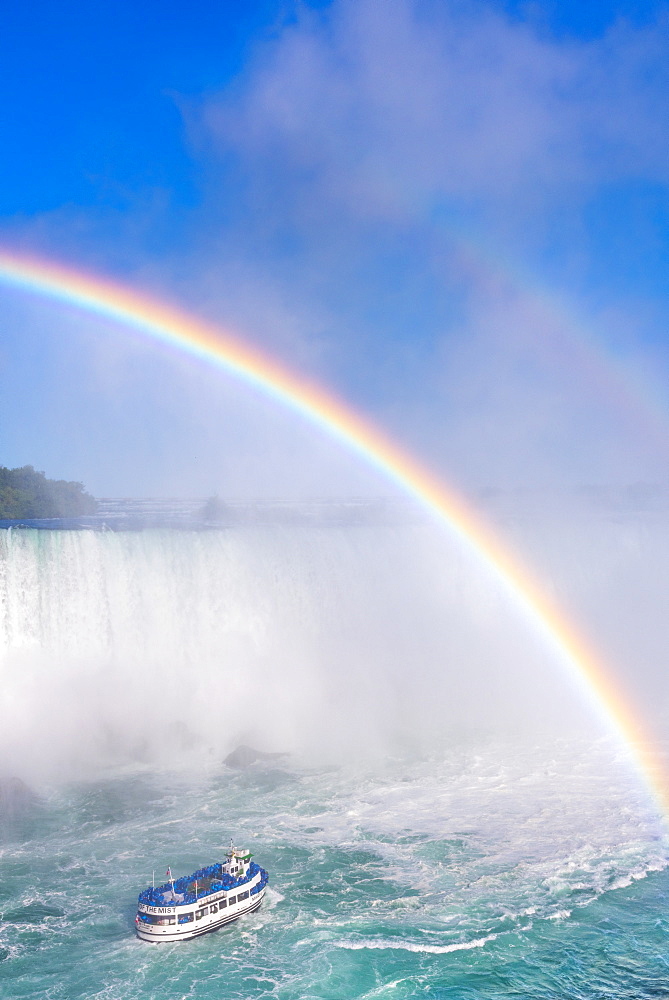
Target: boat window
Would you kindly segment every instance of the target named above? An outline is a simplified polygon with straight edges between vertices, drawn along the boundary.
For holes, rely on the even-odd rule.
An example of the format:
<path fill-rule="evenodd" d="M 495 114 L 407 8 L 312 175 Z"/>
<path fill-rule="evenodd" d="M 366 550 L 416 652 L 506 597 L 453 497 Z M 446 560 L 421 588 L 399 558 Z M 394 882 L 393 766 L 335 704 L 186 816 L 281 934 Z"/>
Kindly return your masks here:
<path fill-rule="evenodd" d="M 231 905 L 235 903 L 236 901 L 236 897 L 234 896 L 232 896 L 228 898 L 228 904 Z"/>
<path fill-rule="evenodd" d="M 217 912 L 218 909 L 217 904 L 213 903 L 215 904 L 211 904 L 209 909 L 212 914 Z"/>
<path fill-rule="evenodd" d="M 148 914 L 141 912 L 138 915 L 141 922 L 147 923 L 147 924 L 164 926 L 176 923 L 175 922 L 175 918 L 161 915 Z"/>
<path fill-rule="evenodd" d="M 195 917 L 196 915 L 196 920 L 200 920 L 202 917 L 208 913 L 208 907 L 205 906 L 200 910 L 196 912 Z"/>
<path fill-rule="evenodd" d="M 193 912 L 191 912 L 180 915 L 178 919 L 179 924 L 184 924 L 189 922 L 193 922 L 194 918 Z"/>
<path fill-rule="evenodd" d="M 249 893 L 250 892 L 246 891 L 241 893 L 237 896 L 238 901 L 241 901 L 248 898 L 249 897 Z"/>
<path fill-rule="evenodd" d="M 225 898 L 221 898 L 218 903 L 219 909 L 225 908 L 227 904 L 227 900 Z"/>

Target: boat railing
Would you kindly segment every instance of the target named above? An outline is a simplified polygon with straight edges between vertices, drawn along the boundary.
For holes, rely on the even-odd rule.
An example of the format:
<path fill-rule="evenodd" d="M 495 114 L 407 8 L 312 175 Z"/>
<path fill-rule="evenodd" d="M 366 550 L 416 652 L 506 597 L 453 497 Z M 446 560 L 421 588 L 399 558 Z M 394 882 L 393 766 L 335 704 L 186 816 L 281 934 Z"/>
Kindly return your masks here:
<path fill-rule="evenodd" d="M 157 887 L 150 887 L 139 893 L 138 902 L 143 905 L 159 906 L 181 905 L 191 903 L 224 890 L 240 887 L 252 880 L 260 872 L 265 872 L 255 862 L 251 861 L 246 874 L 238 877 L 222 871 L 222 864 L 215 864 L 199 870 L 190 875 L 181 877 Z M 197 883 L 197 891 L 193 888 Z"/>

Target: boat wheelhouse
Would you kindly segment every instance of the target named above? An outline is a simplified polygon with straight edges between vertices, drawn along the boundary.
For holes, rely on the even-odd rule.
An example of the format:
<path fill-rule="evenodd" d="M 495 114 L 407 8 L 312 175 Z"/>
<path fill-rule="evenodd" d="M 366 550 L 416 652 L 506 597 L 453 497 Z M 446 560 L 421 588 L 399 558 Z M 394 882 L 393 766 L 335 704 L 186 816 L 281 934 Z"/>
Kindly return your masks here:
<path fill-rule="evenodd" d="M 139 894 L 136 921 L 137 935 L 143 940 L 153 942 L 171 942 L 185 940 L 217 929 L 258 908 L 265 893 L 268 880 L 268 873 L 253 861 L 251 853 L 235 848 L 231 845 L 224 862 L 212 865 L 175 880 L 168 869 L 168 881 L 163 885 L 146 889 Z"/>

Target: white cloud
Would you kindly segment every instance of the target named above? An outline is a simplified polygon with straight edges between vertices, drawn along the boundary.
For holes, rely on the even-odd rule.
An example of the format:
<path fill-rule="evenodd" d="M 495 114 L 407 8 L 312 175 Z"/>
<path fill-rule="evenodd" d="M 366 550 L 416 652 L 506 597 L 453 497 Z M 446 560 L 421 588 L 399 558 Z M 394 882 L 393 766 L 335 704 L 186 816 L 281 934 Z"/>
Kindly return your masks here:
<path fill-rule="evenodd" d="M 223 246 L 243 230 L 241 254 L 262 262 L 256 287 L 262 297 L 262 267 L 273 272 L 299 306 L 301 339 L 308 344 L 313 315 L 324 376 L 338 377 L 358 392 L 355 367 L 367 371 L 368 406 L 457 477 L 482 481 L 637 478 L 652 474 L 658 455 L 640 442 L 638 422 L 630 424 L 607 374 L 606 336 L 589 335 L 574 321 L 537 304 L 541 296 L 528 290 L 527 279 L 494 281 L 484 253 L 474 268 L 462 264 L 461 233 L 474 233 L 492 248 L 509 245 L 512 255 L 526 256 L 530 285 L 535 253 L 546 250 L 559 227 L 568 234 L 567 266 L 587 270 L 589 247 L 583 212 L 588 200 L 612 185 L 667 180 L 668 43 L 661 24 L 641 29 L 619 21 L 605 36 L 588 42 L 550 39 L 528 22 L 513 21 L 484 3 L 430 3 L 339 0 L 322 12 L 303 11 L 297 22 L 261 48 L 234 88 L 190 108 L 189 127 L 201 150 L 206 148 L 212 193 L 236 177 L 243 211 L 216 231 Z M 219 225 L 212 197 L 211 229 Z M 298 362 L 309 352 L 294 345 Z"/>
<path fill-rule="evenodd" d="M 402 213 L 428 209 L 440 198 L 456 198 L 489 205 L 511 201 L 516 212 L 560 191 L 612 178 L 642 175 L 665 181 L 669 170 L 666 154 L 669 69 L 666 36 L 661 26 L 637 30 L 620 22 L 604 38 L 589 42 L 547 40 L 526 23 L 513 22 L 483 3 L 459 4 L 339 0 L 324 14 L 308 13 L 258 52 L 255 62 L 232 91 L 203 101 L 198 122 L 219 154 L 239 156 L 251 179 L 252 198 L 274 197 L 278 187 L 289 196 L 284 208 L 303 207 L 309 194 L 356 213 Z M 323 213 L 310 205 L 319 220 Z"/>

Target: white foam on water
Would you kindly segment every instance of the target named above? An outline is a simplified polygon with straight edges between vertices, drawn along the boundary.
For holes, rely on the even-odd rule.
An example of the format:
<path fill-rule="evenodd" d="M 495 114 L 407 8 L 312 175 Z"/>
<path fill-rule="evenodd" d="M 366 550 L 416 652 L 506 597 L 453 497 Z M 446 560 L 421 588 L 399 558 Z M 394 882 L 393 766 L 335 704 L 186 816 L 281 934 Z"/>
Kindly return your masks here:
<path fill-rule="evenodd" d="M 433 985 L 445 967 L 423 963 L 450 954 L 482 956 L 512 940 L 521 954 L 561 924 L 577 927 L 579 909 L 666 864 L 662 843 L 643 837 L 643 820 L 621 824 L 617 798 L 598 811 L 589 800 L 588 789 L 599 788 L 598 773 L 606 756 L 589 744 L 545 746 L 542 753 L 556 762 L 544 784 L 537 778 L 537 745 L 521 750 L 498 743 L 478 746 L 476 771 L 504 772 L 506 820 L 498 802 L 499 780 L 474 787 L 468 757 L 389 762 L 378 768 L 317 769 L 293 764 L 290 781 L 266 783 L 272 771 L 259 769 L 239 774 L 219 768 L 192 786 L 180 775 L 124 773 L 94 787 L 74 785 L 50 798 L 55 822 L 40 840 L 8 847 L 2 863 L 16 866 L 13 884 L 16 903 L 33 899 L 56 905 L 67 915 L 30 926 L 40 945 L 26 941 L 26 925 L 7 926 L 0 940 L 19 961 L 39 948 L 48 965 L 69 952 L 86 955 L 76 975 L 95 979 L 94 960 L 115 971 L 109 983 L 99 983 L 96 995 L 135 1000 L 151 990 L 174 998 L 170 983 L 189 982 L 188 992 L 198 995 L 200 977 L 205 977 L 207 998 L 224 988 L 233 996 L 257 995 L 263 988 L 282 996 L 314 995 L 333 955 L 373 954 L 383 982 L 362 984 L 355 995 L 408 996 L 416 986 L 414 958 Z M 258 913 L 198 942 L 150 949 L 133 939 L 132 908 L 139 890 L 149 883 L 152 866 L 162 875 L 168 862 L 179 873 L 216 859 L 230 834 L 249 845 L 260 864 L 269 868 L 271 885 Z M 413 825 L 409 808 L 393 819 L 391 803 L 398 793 L 419 805 L 433 797 L 438 823 L 419 807 Z M 221 982 L 221 965 L 237 977 L 235 990 Z M 572 802 L 574 768 L 581 771 L 579 801 Z M 74 988 L 75 969 L 58 974 Z M 449 819 L 448 803 L 458 802 L 457 817 Z M 248 993 L 242 983 L 263 982 Z M 533 784 L 516 780 L 534 774 Z M 179 812 L 168 825 L 164 814 Z M 535 813 L 527 795 L 535 795 Z"/>
<path fill-rule="evenodd" d="M 264 905 L 268 908 L 273 908 L 285 900 L 285 896 L 270 886 L 267 886 L 264 899 Z"/>
<path fill-rule="evenodd" d="M 379 997 L 393 992 L 406 983 L 406 979 L 398 979 L 394 980 L 391 980 L 361 994 L 359 1000 L 368 1000 L 368 998 Z"/>
<path fill-rule="evenodd" d="M 350 950 L 403 950 L 416 953 L 433 954 L 445 954 L 460 951 L 465 951 L 483 947 L 489 942 L 497 939 L 498 934 L 492 934 L 465 942 L 458 942 L 446 945 L 435 945 L 419 943 L 414 941 L 395 939 L 361 939 L 341 940 L 333 942 L 335 947 Z"/>

